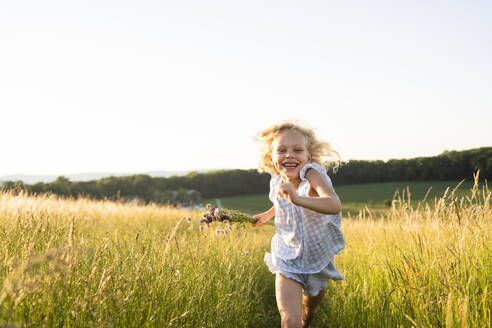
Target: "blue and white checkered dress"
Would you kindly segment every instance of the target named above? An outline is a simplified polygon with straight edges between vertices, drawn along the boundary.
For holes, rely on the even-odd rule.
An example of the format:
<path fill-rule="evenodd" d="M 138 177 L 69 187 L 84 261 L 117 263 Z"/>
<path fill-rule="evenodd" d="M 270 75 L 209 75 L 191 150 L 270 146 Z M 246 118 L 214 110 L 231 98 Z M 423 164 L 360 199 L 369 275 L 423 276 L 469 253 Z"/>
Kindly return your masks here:
<path fill-rule="evenodd" d="M 330 215 L 317 212 L 293 204 L 284 198 L 279 198 L 278 193 L 281 177 L 273 174 L 270 183 L 270 190 L 269 197 L 275 208 L 275 222 L 276 232 L 271 243 L 272 254 L 266 253 L 265 261 L 273 273 L 279 269 L 288 272 L 306 274 L 312 274 L 317 273 L 329 266 L 333 279 L 344 279 L 343 275 L 333 266 L 334 254 L 339 254 L 346 244 L 340 229 L 342 214 Z M 310 189 L 310 183 L 305 177 L 306 171 L 310 168 L 315 169 L 320 172 L 331 187 L 331 181 L 323 167 L 315 163 L 306 163 L 300 173 L 301 182 L 297 190 L 298 195 L 307 196 Z"/>

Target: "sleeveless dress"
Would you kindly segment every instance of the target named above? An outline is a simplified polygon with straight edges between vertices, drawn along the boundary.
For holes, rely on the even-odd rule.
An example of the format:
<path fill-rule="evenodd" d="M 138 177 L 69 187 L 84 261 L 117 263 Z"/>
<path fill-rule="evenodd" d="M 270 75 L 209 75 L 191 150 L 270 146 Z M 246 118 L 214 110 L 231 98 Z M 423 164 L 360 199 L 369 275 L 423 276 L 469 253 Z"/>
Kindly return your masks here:
<path fill-rule="evenodd" d="M 293 204 L 277 195 L 282 177 L 272 174 L 269 197 L 275 208 L 275 221 L 276 233 L 271 240 L 271 253 L 266 253 L 264 259 L 271 273 L 281 273 L 290 278 L 300 281 L 299 277 L 308 274 L 316 274 L 321 273 L 326 279 L 341 280 L 345 277 L 333 266 L 334 254 L 339 254 L 345 246 L 345 241 L 340 229 L 342 213 L 332 215 L 316 212 Z M 297 195 L 307 196 L 311 185 L 305 176 L 307 170 L 311 168 L 320 172 L 329 185 L 333 187 L 330 179 L 322 166 L 316 163 L 307 163 L 301 170 L 300 175 L 301 181 L 297 190 Z"/>

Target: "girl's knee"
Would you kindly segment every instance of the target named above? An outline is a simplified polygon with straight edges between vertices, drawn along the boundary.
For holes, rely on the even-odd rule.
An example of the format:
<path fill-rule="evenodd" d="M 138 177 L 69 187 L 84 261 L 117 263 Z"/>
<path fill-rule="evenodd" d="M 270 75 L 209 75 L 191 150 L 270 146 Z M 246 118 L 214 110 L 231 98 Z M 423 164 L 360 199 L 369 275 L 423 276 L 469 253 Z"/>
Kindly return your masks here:
<path fill-rule="evenodd" d="M 287 315 L 282 315 L 281 313 L 281 327 L 284 328 L 302 328 L 301 318 L 297 318 Z"/>

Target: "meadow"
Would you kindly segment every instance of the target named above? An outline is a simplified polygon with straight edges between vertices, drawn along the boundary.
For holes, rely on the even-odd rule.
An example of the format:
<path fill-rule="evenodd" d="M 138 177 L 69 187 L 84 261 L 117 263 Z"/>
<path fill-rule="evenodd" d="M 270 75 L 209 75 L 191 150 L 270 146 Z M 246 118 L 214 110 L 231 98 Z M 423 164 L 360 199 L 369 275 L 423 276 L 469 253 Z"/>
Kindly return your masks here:
<path fill-rule="evenodd" d="M 344 185 L 336 186 L 336 191 L 342 201 L 343 213 L 348 216 L 356 216 L 360 214 L 362 210 L 370 211 L 375 215 L 385 214 L 390 208 L 391 201 L 395 198 L 402 197 L 411 203 L 413 207 L 417 206 L 419 202 L 426 200 L 433 200 L 443 195 L 448 188 L 454 189 L 455 197 L 464 197 L 469 196 L 474 183 L 470 181 L 400 181 L 396 182 L 385 182 Z M 268 209 L 272 206 L 267 194 L 249 195 L 219 198 L 223 207 L 234 208 L 250 214 L 260 213 Z M 213 205 L 217 205 L 216 199 L 206 199 L 203 203 L 209 203 Z M 483 187 L 483 184 L 479 184 L 479 188 Z"/>
<path fill-rule="evenodd" d="M 34 196 L 23 193 L 2 192 L 0 199 L 0 327 L 278 327 L 280 322 L 275 302 L 274 277 L 263 262 L 263 254 L 269 250 L 274 227 L 270 225 L 253 229 L 247 225 L 235 224 L 227 235 L 216 235 L 215 228 L 224 228 L 219 222 L 201 230 L 198 221 L 202 213 L 155 205 L 141 205 L 79 199 L 63 199 L 52 196 Z M 491 293 L 492 283 L 492 214 L 489 189 L 476 185 L 466 194 L 458 194 L 458 190 L 447 190 L 441 197 L 416 203 L 404 197 L 395 197 L 389 209 L 377 217 L 369 209 L 344 220 L 342 226 L 347 246 L 336 259 L 335 265 L 347 278 L 342 281 L 329 283 L 327 295 L 318 312 L 312 327 L 490 327 L 492 311 Z"/>

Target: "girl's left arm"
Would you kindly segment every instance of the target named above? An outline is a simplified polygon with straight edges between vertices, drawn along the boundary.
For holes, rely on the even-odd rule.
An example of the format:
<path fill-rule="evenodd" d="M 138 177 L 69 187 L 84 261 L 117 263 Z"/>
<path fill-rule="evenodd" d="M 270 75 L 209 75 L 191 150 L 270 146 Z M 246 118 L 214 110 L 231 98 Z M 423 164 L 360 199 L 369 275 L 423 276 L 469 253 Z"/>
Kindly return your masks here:
<path fill-rule="evenodd" d="M 334 190 L 317 170 L 313 169 L 309 169 L 306 173 L 306 177 L 310 184 L 312 189 L 314 189 L 318 195 L 317 197 L 301 196 L 296 193 L 292 185 L 288 187 L 288 184 L 281 184 L 280 189 L 280 193 L 286 196 L 288 200 L 294 204 L 320 213 L 329 214 L 337 214 L 342 210 L 340 199 Z"/>

